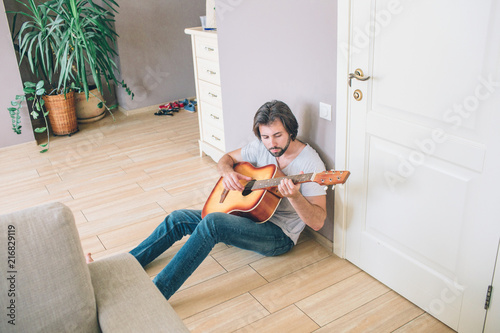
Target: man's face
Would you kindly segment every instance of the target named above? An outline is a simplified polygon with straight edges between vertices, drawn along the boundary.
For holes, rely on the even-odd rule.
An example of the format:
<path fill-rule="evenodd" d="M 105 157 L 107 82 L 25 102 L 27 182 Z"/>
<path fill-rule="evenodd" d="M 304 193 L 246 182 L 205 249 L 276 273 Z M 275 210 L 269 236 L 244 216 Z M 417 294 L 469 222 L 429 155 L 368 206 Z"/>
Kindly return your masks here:
<path fill-rule="evenodd" d="M 291 137 L 283 125 L 281 121 L 277 120 L 267 125 L 259 125 L 260 134 L 262 142 L 271 154 L 276 157 L 279 157 L 284 154 L 288 147 L 291 141 Z"/>

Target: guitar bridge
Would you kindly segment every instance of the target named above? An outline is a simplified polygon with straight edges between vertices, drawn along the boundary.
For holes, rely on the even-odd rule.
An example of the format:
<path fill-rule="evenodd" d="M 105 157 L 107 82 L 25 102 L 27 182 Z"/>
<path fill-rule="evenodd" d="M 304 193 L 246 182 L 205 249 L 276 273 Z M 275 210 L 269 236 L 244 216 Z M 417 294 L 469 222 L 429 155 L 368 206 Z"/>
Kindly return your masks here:
<path fill-rule="evenodd" d="M 223 203 L 229 192 L 229 190 L 225 189 L 224 189 L 221 195 L 221 197 L 219 203 Z"/>

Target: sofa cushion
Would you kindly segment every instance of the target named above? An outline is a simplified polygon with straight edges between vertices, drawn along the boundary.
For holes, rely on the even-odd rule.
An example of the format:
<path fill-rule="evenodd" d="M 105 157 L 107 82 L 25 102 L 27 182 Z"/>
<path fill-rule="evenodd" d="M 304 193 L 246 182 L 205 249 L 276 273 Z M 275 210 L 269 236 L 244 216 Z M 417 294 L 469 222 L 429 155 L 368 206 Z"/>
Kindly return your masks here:
<path fill-rule="evenodd" d="M 0 332 L 98 332 L 95 298 L 88 268 L 84 258 L 72 211 L 61 203 L 52 203 L 9 214 L 0 216 L 0 262 L 2 274 L 0 281 L 0 290 L 12 291 L 9 295 L 3 294 L 0 300 L 3 316 L 6 308 L 10 305 L 8 320 L 0 320 Z M 11 264 L 6 273 L 7 262 Z M 9 279 L 5 278 L 5 273 Z"/>
<path fill-rule="evenodd" d="M 99 324 L 102 332 L 112 332 L 129 333 L 142 332 L 189 332 L 169 303 L 153 283 L 147 274 L 135 258 L 130 253 L 122 253 L 93 262 L 89 266 L 97 303 Z"/>

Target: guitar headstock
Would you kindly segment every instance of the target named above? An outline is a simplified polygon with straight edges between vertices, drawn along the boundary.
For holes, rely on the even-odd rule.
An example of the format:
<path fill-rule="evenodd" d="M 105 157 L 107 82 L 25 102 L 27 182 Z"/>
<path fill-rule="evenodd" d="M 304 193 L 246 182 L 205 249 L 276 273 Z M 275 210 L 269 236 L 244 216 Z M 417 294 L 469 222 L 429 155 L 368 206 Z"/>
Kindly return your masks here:
<path fill-rule="evenodd" d="M 351 172 L 347 171 L 336 171 L 330 170 L 332 171 L 325 171 L 320 173 L 316 173 L 313 177 L 312 181 L 313 181 L 321 185 L 329 185 L 344 184 L 348 178 Z"/>

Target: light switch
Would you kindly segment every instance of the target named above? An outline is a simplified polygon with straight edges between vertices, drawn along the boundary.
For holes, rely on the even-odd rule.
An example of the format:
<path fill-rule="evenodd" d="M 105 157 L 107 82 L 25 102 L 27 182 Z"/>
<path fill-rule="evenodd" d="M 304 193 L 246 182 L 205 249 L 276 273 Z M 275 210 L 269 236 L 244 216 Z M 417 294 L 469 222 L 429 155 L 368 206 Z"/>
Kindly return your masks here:
<path fill-rule="evenodd" d="M 331 105 L 321 102 L 320 101 L 319 110 L 320 118 L 322 118 L 331 121 L 331 113 L 332 115 Z"/>

